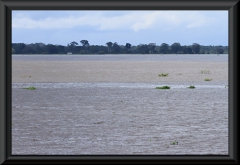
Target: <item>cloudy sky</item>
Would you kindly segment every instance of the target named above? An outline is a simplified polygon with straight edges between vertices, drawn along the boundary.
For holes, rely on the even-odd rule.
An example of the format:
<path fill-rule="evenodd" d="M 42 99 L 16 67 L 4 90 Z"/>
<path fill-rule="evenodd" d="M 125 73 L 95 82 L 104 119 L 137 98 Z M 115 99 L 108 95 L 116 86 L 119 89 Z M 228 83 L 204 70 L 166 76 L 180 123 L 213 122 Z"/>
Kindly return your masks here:
<path fill-rule="evenodd" d="M 80 44 L 80 41 L 84 39 L 89 41 L 90 45 L 105 45 L 108 41 L 116 42 L 120 45 L 124 45 L 129 42 L 133 45 L 155 43 L 159 45 L 166 43 L 170 45 L 177 41 L 182 45 L 190 45 L 193 43 L 198 43 L 201 45 L 217 45 L 228 46 L 228 11 L 162 11 L 153 10 L 137 11 L 132 10 L 128 11 L 77 11 L 21 11 L 17 10 L 12 12 L 12 43 L 24 43 L 28 44 L 33 43 L 57 44 L 66 46 L 70 42 L 75 41 Z"/>

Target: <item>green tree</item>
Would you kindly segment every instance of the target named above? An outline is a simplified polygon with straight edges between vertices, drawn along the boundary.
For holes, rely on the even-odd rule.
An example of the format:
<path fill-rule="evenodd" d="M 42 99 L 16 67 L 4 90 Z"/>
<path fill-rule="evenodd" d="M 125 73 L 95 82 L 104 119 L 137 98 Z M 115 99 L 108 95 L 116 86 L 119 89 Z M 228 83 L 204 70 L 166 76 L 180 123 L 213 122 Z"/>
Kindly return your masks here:
<path fill-rule="evenodd" d="M 78 52 L 77 47 L 78 43 L 74 41 L 69 44 L 68 45 L 67 51 L 69 52 L 76 53 Z"/>
<path fill-rule="evenodd" d="M 192 46 L 192 50 L 194 54 L 199 54 L 201 46 L 197 43 L 193 43 Z"/>
<path fill-rule="evenodd" d="M 89 40 L 81 40 L 80 42 L 87 52 L 88 52 L 88 49 L 90 45 L 88 41 Z"/>
<path fill-rule="evenodd" d="M 56 46 L 56 47 L 58 51 L 58 53 L 65 54 L 66 52 L 65 51 L 65 47 L 61 45 L 60 45 Z"/>
<path fill-rule="evenodd" d="M 22 50 L 27 46 L 23 43 L 14 43 L 16 44 L 12 44 L 12 48 L 14 49 L 16 54 L 22 54 L 23 53 Z"/>
<path fill-rule="evenodd" d="M 131 48 L 131 44 L 130 43 L 126 43 L 125 47 L 127 50 L 128 53 L 130 48 Z"/>
<path fill-rule="evenodd" d="M 149 53 L 155 53 L 155 49 L 156 45 L 155 43 L 149 43 L 148 46 L 150 50 Z"/>
<path fill-rule="evenodd" d="M 108 48 L 108 52 L 111 53 L 111 49 L 113 45 L 113 43 L 111 42 L 107 42 L 106 44 Z"/>
<path fill-rule="evenodd" d="M 46 47 L 44 43 L 36 43 L 36 53 L 38 54 L 42 54 L 44 51 L 45 47 Z"/>
<path fill-rule="evenodd" d="M 78 43 L 74 41 L 70 43 L 70 46 L 74 47 L 78 45 Z"/>
<path fill-rule="evenodd" d="M 160 47 L 160 51 L 159 49 L 160 53 L 166 54 L 169 53 L 169 45 L 165 43 L 162 43 Z"/>
<path fill-rule="evenodd" d="M 57 47 L 55 45 L 49 44 L 47 45 L 46 46 L 47 54 L 57 54 L 58 52 Z"/>
<path fill-rule="evenodd" d="M 217 48 L 216 51 L 217 54 L 223 54 L 224 50 L 221 48 Z"/>
<path fill-rule="evenodd" d="M 181 48 L 181 52 L 184 54 L 193 54 L 191 46 L 182 46 Z"/>
<path fill-rule="evenodd" d="M 27 54 L 34 54 L 39 53 L 39 49 L 38 51 L 39 47 L 39 43 L 34 43 L 36 44 L 30 43 L 32 44 L 28 44 L 22 49 L 22 53 Z"/>
<path fill-rule="evenodd" d="M 113 50 L 115 53 L 119 53 L 120 51 L 120 47 L 117 42 L 114 42 L 112 46 Z"/>
<path fill-rule="evenodd" d="M 149 52 L 149 50 L 148 45 L 144 44 L 139 44 L 138 47 L 138 52 L 144 54 L 148 54 Z"/>
<path fill-rule="evenodd" d="M 181 50 L 181 46 L 180 43 L 176 42 L 172 44 L 171 47 L 171 52 L 176 54 Z"/>

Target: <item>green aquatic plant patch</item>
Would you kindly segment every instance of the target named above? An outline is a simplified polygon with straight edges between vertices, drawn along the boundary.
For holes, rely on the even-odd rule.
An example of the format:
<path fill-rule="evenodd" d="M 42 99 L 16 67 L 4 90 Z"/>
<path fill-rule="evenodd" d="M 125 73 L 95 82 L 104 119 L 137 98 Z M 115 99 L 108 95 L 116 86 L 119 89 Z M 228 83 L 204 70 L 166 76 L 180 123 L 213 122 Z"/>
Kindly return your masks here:
<path fill-rule="evenodd" d="M 213 79 L 208 78 L 205 78 L 205 81 L 211 81 Z"/>
<path fill-rule="evenodd" d="M 178 143 L 175 139 L 175 141 L 170 143 L 172 145 L 178 145 Z"/>
<path fill-rule="evenodd" d="M 165 77 L 169 75 L 169 73 L 162 73 L 157 75 L 160 77 Z"/>
<path fill-rule="evenodd" d="M 194 89 L 196 87 L 194 86 L 190 86 L 186 88 Z"/>
<path fill-rule="evenodd" d="M 200 73 L 203 74 L 210 74 L 211 73 L 210 70 L 201 70 Z"/>
<path fill-rule="evenodd" d="M 31 87 L 24 88 L 22 89 L 31 90 L 36 90 L 36 87 L 30 86 Z"/>
<path fill-rule="evenodd" d="M 156 87 L 156 89 L 170 89 L 170 87 L 168 86 L 164 86 L 160 87 Z"/>

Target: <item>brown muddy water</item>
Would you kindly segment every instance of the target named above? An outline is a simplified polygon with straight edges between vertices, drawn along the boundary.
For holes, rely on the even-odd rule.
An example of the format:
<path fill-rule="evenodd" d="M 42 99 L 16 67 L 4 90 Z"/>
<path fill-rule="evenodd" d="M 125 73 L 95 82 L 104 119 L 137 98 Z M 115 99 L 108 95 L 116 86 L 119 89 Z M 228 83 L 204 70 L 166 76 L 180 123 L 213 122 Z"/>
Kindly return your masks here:
<path fill-rule="evenodd" d="M 228 88 L 218 86 L 212 87 L 199 85 L 194 89 L 190 89 L 183 86 L 172 85 L 174 88 L 167 90 L 159 90 L 152 87 L 156 84 L 132 84 L 128 86 L 126 83 L 122 84 L 109 84 L 93 83 L 63 84 L 56 85 L 45 83 L 34 84 L 34 83 L 25 84 L 18 83 L 13 85 L 12 128 L 12 155 L 25 155 L 29 154 L 44 155 L 53 155 L 58 154 L 63 155 L 101 154 L 105 155 L 114 154 L 155 154 L 159 155 L 190 154 L 215 154 L 228 155 Z M 26 90 L 22 87 L 35 86 L 37 90 Z M 175 139 L 179 145 L 170 145 Z"/>
<path fill-rule="evenodd" d="M 207 62 L 206 56 L 147 56 L 145 64 L 137 57 L 131 56 L 102 56 L 104 60 L 98 62 L 89 60 L 93 56 L 79 56 L 67 57 L 67 62 L 59 56 L 13 56 L 12 112 L 12 155 L 19 155 L 207 155 L 211 154 L 228 155 L 228 86 L 227 56 L 211 56 Z M 161 90 L 155 87 L 169 85 L 171 89 Z M 160 77 L 156 74 L 168 72 L 169 76 L 165 78 Z M 210 70 L 211 74 L 200 74 L 199 71 Z M 34 86 L 37 90 L 27 90 L 22 88 Z M 206 77 L 214 79 L 211 81 L 203 81 Z M 188 89 L 189 85 L 194 85 L 196 89 Z M 123 62 L 129 58 L 133 59 L 128 62 Z M 175 141 L 179 143 L 175 145 L 170 144 Z M 115 62 L 121 57 L 122 62 Z M 116 60 L 106 60 L 110 57 Z M 69 63 L 69 59 L 76 59 Z M 44 61 L 50 61 L 47 65 Z M 164 58 L 168 62 L 163 62 Z M 190 61 L 195 58 L 195 62 Z M 93 80 L 91 76 L 95 76 Z"/>

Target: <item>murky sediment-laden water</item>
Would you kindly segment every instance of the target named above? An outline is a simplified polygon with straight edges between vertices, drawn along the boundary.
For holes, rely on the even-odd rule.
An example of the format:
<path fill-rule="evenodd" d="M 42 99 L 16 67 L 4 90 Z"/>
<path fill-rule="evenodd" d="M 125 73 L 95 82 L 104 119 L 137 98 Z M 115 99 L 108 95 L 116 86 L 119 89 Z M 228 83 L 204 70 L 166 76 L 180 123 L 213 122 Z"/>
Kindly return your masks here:
<path fill-rule="evenodd" d="M 49 155 L 55 154 L 66 155 L 101 154 L 105 155 L 114 154 L 155 154 L 159 155 L 200 154 L 215 154 L 228 155 L 228 88 L 223 85 L 195 85 L 195 89 L 186 88 L 187 84 L 172 83 L 170 90 L 158 90 L 154 87 L 166 84 L 148 83 L 13 83 L 12 108 L 12 155 L 24 154 Z M 36 90 L 32 90 L 21 89 L 30 86 L 36 86 Z M 178 145 L 170 145 L 174 140 L 178 141 Z"/>
<path fill-rule="evenodd" d="M 90 55 L 71 55 L 18 55 L 13 56 L 12 69 L 12 155 L 146 155 L 206 155 L 211 154 L 218 155 L 228 155 L 228 55 Z M 155 87 L 167 85 L 171 89 L 160 90 Z M 168 77 L 158 77 L 162 73 L 169 73 Z M 23 89 L 32 86 L 37 90 L 29 90 Z M 186 88 L 193 84 L 196 88 L 192 89 Z M 213 81 L 205 81 L 205 77 L 210 79 Z M 179 143 L 173 146 L 174 141 Z"/>

